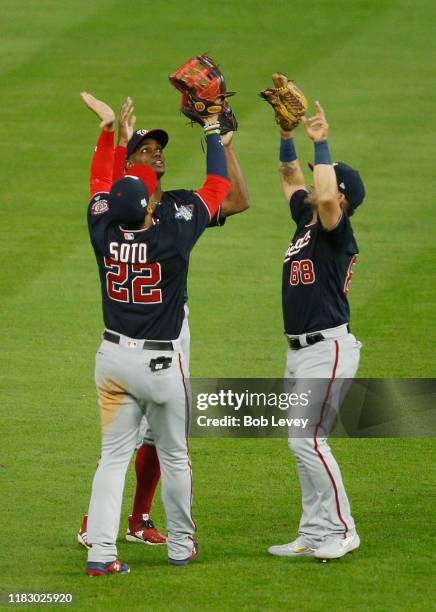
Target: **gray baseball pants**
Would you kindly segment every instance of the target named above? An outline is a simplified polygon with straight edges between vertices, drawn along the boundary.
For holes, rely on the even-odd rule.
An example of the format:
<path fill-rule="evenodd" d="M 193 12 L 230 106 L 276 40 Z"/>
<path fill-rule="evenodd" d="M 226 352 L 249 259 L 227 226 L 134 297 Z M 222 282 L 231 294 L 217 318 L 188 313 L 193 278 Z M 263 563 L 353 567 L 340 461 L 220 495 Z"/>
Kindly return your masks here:
<path fill-rule="evenodd" d="M 189 313 L 188 305 L 185 302 L 184 309 L 184 318 L 180 334 L 178 339 L 183 358 L 184 372 L 185 379 L 188 379 L 190 375 L 190 342 Z M 154 445 L 154 441 L 152 432 L 148 424 L 146 416 L 144 414 L 140 425 L 136 447 L 137 450 L 144 444 Z M 190 385 L 188 385 L 189 397 L 189 405 L 191 405 Z"/>
<path fill-rule="evenodd" d="M 173 341 L 174 351 L 143 350 L 143 342 L 120 335 L 120 345 L 103 340 L 96 356 L 95 378 L 97 387 L 102 423 L 102 443 L 101 458 L 94 477 L 88 516 L 88 541 L 92 546 L 88 554 L 88 561 L 103 562 L 113 561 L 117 558 L 116 539 L 118 534 L 122 499 L 126 471 L 137 441 L 139 426 L 145 413 L 156 445 L 161 470 L 162 486 L 162 498 L 166 515 L 168 538 L 167 542 L 169 558 L 184 559 L 192 553 L 195 526 L 191 514 L 192 483 L 190 462 L 187 445 L 187 433 L 189 426 L 188 383 L 184 375 L 184 363 L 179 341 Z M 161 357 L 172 359 L 169 367 L 153 370 L 153 360 Z"/>
<path fill-rule="evenodd" d="M 304 433 L 308 437 L 290 437 L 288 443 L 295 456 L 302 493 L 302 502 L 303 512 L 299 527 L 299 534 L 307 546 L 317 548 L 327 536 L 347 536 L 355 532 L 355 525 L 339 467 L 327 442 L 327 436 L 333 426 L 344 397 L 358 368 L 361 343 L 351 334 L 347 332 L 346 325 L 341 327 L 322 331 L 329 338 L 313 345 L 297 350 L 288 349 L 285 373 L 288 387 L 295 393 L 301 393 L 311 389 L 310 417 L 311 423 L 310 430 Z"/>

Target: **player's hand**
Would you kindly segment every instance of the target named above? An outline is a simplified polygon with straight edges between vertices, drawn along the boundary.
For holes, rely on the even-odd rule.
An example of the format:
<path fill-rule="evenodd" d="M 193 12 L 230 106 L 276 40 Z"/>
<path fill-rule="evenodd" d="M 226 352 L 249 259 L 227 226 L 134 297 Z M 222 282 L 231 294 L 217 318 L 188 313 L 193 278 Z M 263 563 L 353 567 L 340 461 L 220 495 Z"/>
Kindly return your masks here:
<path fill-rule="evenodd" d="M 220 136 L 220 137 L 222 144 L 226 147 L 231 146 L 232 141 L 233 139 L 234 131 L 230 131 L 225 134 Z"/>
<path fill-rule="evenodd" d="M 302 117 L 302 122 L 305 128 L 307 135 L 315 142 L 327 140 L 328 136 L 328 130 L 329 126 L 326 119 L 325 113 L 318 100 L 315 103 L 316 113 L 313 117 L 309 118 L 305 116 Z"/>
<path fill-rule="evenodd" d="M 219 115 L 218 114 L 214 114 L 206 117 L 202 117 L 204 127 L 208 126 L 209 125 L 215 124 L 219 122 L 219 118 L 218 120 Z"/>
<path fill-rule="evenodd" d="M 133 102 L 131 98 L 127 97 L 120 110 L 118 129 L 118 144 L 121 146 L 126 146 L 131 137 L 133 133 L 136 122 L 136 117 L 133 113 L 134 109 Z"/>
<path fill-rule="evenodd" d="M 213 124 L 219 123 L 219 113 L 215 113 L 217 114 L 209 115 L 204 115 L 206 116 L 201 115 L 201 118 L 205 127 L 208 125 Z M 218 96 L 214 101 L 213 103 L 220 106 L 222 105 L 222 97 Z"/>
<path fill-rule="evenodd" d="M 285 140 L 288 139 L 293 138 L 294 136 L 294 130 L 285 130 L 279 126 L 279 130 L 281 138 Z"/>
<path fill-rule="evenodd" d="M 107 131 L 114 131 L 115 116 L 114 111 L 105 103 L 101 101 L 96 98 L 91 94 L 87 92 L 81 92 L 80 96 L 87 107 L 95 113 L 99 118 L 101 120 L 100 127 L 101 128 Z"/>

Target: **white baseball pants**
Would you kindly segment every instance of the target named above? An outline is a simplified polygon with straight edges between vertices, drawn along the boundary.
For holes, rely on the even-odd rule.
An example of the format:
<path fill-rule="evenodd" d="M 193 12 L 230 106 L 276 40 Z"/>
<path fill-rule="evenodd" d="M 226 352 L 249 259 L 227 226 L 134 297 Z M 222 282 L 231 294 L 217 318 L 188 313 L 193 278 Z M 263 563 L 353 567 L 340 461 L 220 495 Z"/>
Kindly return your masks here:
<path fill-rule="evenodd" d="M 329 535 L 342 535 L 346 537 L 355 531 L 355 525 L 339 467 L 327 442 L 327 436 L 333 425 L 344 397 L 358 368 L 361 344 L 352 334 L 348 333 L 346 325 L 329 330 L 320 331 L 329 338 L 313 345 L 296 350 L 288 349 L 287 354 L 285 373 L 287 388 L 296 393 L 306 392 L 311 387 L 311 403 L 310 412 L 312 423 L 306 437 L 293 437 L 288 440 L 290 448 L 295 455 L 301 488 L 303 513 L 299 524 L 299 534 L 308 546 L 315 548 Z"/>

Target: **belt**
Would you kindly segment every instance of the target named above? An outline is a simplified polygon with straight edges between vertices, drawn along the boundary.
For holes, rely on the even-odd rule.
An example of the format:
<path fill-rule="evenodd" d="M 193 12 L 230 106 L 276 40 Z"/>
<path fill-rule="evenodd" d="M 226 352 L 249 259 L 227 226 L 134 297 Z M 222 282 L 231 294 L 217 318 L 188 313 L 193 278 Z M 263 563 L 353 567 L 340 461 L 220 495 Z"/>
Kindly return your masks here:
<path fill-rule="evenodd" d="M 326 339 L 321 332 L 311 334 L 306 334 L 306 346 L 313 345 L 317 343 Z M 294 350 L 298 350 L 305 347 L 301 342 L 299 338 L 287 338 L 288 344 L 290 349 Z"/>
<path fill-rule="evenodd" d="M 343 335 L 350 332 L 350 328 L 348 324 L 344 324 L 344 325 L 337 328 L 333 328 L 322 332 L 318 332 L 303 334 L 299 337 L 292 337 L 294 338 L 287 337 L 287 341 L 290 349 L 293 350 L 298 350 L 307 346 L 310 346 L 322 341 L 330 337 L 336 337 L 339 335 Z"/>
<path fill-rule="evenodd" d="M 133 342 L 143 343 L 142 349 L 145 350 L 168 351 L 174 351 L 173 343 L 170 341 L 164 341 L 142 340 L 134 340 L 133 338 Z M 120 344 L 121 336 L 117 334 L 105 330 L 103 334 L 104 339 L 115 344 Z"/>

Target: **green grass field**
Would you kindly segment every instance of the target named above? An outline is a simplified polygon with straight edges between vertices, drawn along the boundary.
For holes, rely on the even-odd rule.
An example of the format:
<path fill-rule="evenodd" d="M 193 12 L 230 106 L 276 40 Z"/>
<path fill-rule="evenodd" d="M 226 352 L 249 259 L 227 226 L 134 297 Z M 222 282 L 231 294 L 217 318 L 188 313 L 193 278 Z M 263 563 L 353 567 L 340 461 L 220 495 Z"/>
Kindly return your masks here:
<path fill-rule="evenodd" d="M 284 440 L 192 440 L 196 517 L 201 553 L 199 562 L 181 570 L 167 567 L 165 550 L 120 542 L 120 557 L 132 565 L 131 576 L 93 581 L 84 576 L 85 555 L 75 543 L 76 532 L 88 503 L 91 481 L 99 451 L 99 419 L 93 380 L 94 355 L 102 328 L 97 272 L 86 229 L 89 163 L 98 131 L 96 119 L 82 105 L 78 93 L 87 89 L 117 108 L 128 93 L 134 98 L 139 127 L 163 126 L 170 133 L 164 189 L 200 187 L 205 165 L 199 130 L 191 130 L 178 113 L 178 97 L 167 81 L 167 75 L 191 55 L 207 51 L 220 61 L 230 89 L 239 91 L 233 105 L 241 124 L 234 143 L 249 184 L 252 210 L 228 221 L 224 229 L 208 231 L 193 252 L 189 283 L 192 342 L 191 375 L 198 377 L 280 377 L 284 362 L 280 293 L 282 257 L 293 231 L 277 178 L 278 138 L 270 110 L 255 93 L 269 84 L 271 72 L 281 70 L 296 80 L 311 101 L 321 99 L 329 119 L 331 149 L 335 157 L 357 166 L 366 180 L 367 200 L 352 221 L 361 251 L 350 291 L 353 332 L 363 343 L 360 377 L 433 377 L 436 338 L 435 273 L 434 105 L 435 5 L 431 0 L 342 0 L 302 2 L 243 0 L 206 5 L 193 2 L 104 1 L 3 0 L 0 26 L 2 137 L 0 142 L 2 177 L 0 204 L 2 239 L 0 367 L 2 442 L 0 452 L 1 527 L 0 536 L 0 592 L 72 592 L 79 610 L 308 610 L 434 610 L 434 443 L 430 440 L 333 440 L 363 542 L 360 553 L 323 566 L 310 559 L 297 562 L 269 557 L 267 546 L 293 539 L 299 518 L 300 496 L 295 467 Z M 311 160 L 312 148 L 302 132 L 296 138 L 301 160 Z M 129 469 L 121 528 L 130 510 L 133 476 Z M 163 528 L 162 504 L 157 500 L 154 516 Z"/>

